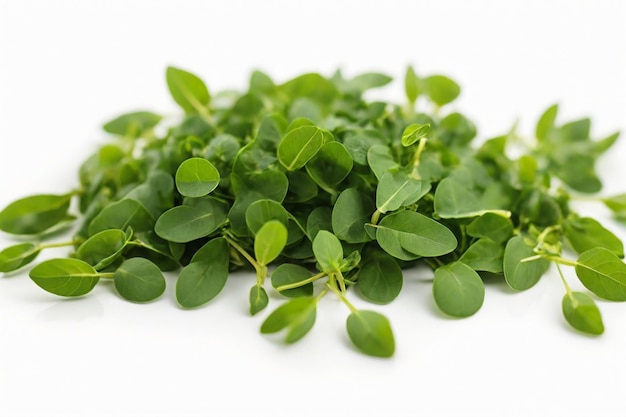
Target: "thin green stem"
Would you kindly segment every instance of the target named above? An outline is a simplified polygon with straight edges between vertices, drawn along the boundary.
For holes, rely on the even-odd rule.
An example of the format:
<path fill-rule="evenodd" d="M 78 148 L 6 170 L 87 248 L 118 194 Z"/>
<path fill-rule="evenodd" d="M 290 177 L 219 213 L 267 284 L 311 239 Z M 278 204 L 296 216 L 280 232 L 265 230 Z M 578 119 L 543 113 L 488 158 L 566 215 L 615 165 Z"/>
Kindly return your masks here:
<path fill-rule="evenodd" d="M 343 275 L 342 275 L 341 271 L 336 271 L 335 273 L 334 271 L 335 278 L 339 285 L 341 292 L 344 293 L 346 292 L 346 287 Z"/>
<path fill-rule="evenodd" d="M 259 264 L 260 266 L 261 267 L 256 269 L 257 279 L 257 286 L 262 287 L 265 282 L 267 276 L 268 270 L 267 266 Z"/>
<path fill-rule="evenodd" d="M 413 157 L 413 165 L 414 169 L 412 173 L 417 174 L 417 169 L 419 165 L 421 155 L 425 147 L 427 141 L 427 137 L 423 137 L 418 141 L 418 146 L 415 153 Z"/>
<path fill-rule="evenodd" d="M 557 270 L 564 285 L 566 290 L 566 292 L 570 297 L 572 294 L 572 293 L 571 289 L 566 281 L 559 264 L 558 263 L 556 264 Z"/>
<path fill-rule="evenodd" d="M 115 275 L 115 273 L 111 272 L 107 273 L 101 273 L 97 274 L 100 278 L 107 279 L 113 279 Z"/>
<path fill-rule="evenodd" d="M 71 241 L 55 243 L 47 243 L 43 244 L 43 243 L 38 245 L 38 249 L 42 250 L 43 249 L 53 248 L 62 247 L 72 246 L 77 243 L 75 239 Z"/>
<path fill-rule="evenodd" d="M 262 267 L 251 255 L 236 242 L 228 236 L 224 234 L 224 237 L 230 245 L 238 251 L 258 272 Z"/>
<path fill-rule="evenodd" d="M 348 300 L 347 299 L 343 293 L 333 286 L 328 283 L 327 282 L 327 287 L 337 294 L 344 304 L 349 308 L 352 313 L 357 313 L 358 309 Z"/>
<path fill-rule="evenodd" d="M 543 258 L 551 261 L 557 263 L 555 264 L 560 264 L 575 267 L 579 265 L 579 263 L 575 261 L 569 260 L 558 256 L 552 255 L 541 255 Z"/>
<path fill-rule="evenodd" d="M 278 287 L 275 289 L 279 292 L 285 291 L 291 289 L 298 288 L 307 284 L 312 283 L 328 275 L 324 272 L 321 272 L 306 279 L 295 283 L 287 284 Z"/>

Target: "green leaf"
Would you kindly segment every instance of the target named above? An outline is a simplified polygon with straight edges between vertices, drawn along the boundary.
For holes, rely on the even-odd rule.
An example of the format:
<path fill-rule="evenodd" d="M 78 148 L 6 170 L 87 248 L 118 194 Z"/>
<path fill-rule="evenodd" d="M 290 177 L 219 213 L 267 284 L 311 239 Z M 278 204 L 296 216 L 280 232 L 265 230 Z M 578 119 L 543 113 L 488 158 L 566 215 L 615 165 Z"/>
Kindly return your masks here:
<path fill-rule="evenodd" d="M 565 236 L 576 252 L 581 253 L 594 248 L 599 247 L 605 248 L 613 252 L 620 258 L 624 258 L 624 246 L 620 239 L 611 232 L 605 228 L 597 221 L 591 218 L 586 217 L 580 218 L 576 216 L 572 216 L 563 222 Z"/>
<path fill-rule="evenodd" d="M 509 218 L 493 213 L 486 213 L 474 219 L 467 227 L 467 234 L 473 237 L 490 239 L 495 242 L 500 243 L 508 241 L 513 233 L 513 223 Z"/>
<path fill-rule="evenodd" d="M 146 211 L 148 211 L 153 219 L 157 218 L 164 211 L 172 207 L 174 204 L 173 192 L 174 188 L 174 181 L 169 173 L 159 170 L 153 170 L 148 176 L 145 182 L 131 189 L 122 197 L 125 199 L 131 199 L 136 201 L 141 204 Z"/>
<path fill-rule="evenodd" d="M 143 111 L 138 111 L 121 115 L 103 125 L 103 128 L 106 132 L 124 137 L 137 138 L 141 137 L 143 133 L 153 128 L 162 120 L 162 116 L 151 112 Z"/>
<path fill-rule="evenodd" d="M 249 296 L 250 308 L 250 314 L 254 315 L 263 310 L 269 304 L 269 299 L 267 293 L 263 287 L 255 285 L 251 288 Z"/>
<path fill-rule="evenodd" d="M 256 259 L 261 265 L 267 265 L 279 256 L 287 243 L 287 229 L 284 224 L 277 220 L 270 220 L 261 227 L 256 234 L 254 242 L 254 251 Z"/>
<path fill-rule="evenodd" d="M 158 266 L 146 259 L 142 258 L 132 258 L 124 261 L 120 267 L 116 270 L 114 277 L 114 284 L 117 291 L 122 297 L 130 301 L 137 302 L 146 302 L 151 301 L 161 296 L 165 290 L 166 284 L 164 276 Z"/>
<path fill-rule="evenodd" d="M 383 137 L 379 131 L 370 129 L 368 130 L 353 130 L 347 132 L 343 139 L 343 144 L 352 157 L 355 163 L 360 165 L 367 166 L 367 154 L 370 147 L 374 145 L 383 145 L 384 148 L 388 141 Z"/>
<path fill-rule="evenodd" d="M 426 93 L 432 102 L 439 106 L 442 106 L 455 100 L 460 95 L 460 87 L 454 80 L 442 75 L 433 75 L 423 80 Z"/>
<path fill-rule="evenodd" d="M 485 271 L 499 274 L 503 272 L 503 266 L 504 248 L 501 243 L 499 243 L 487 238 L 482 238 L 471 244 L 458 260 L 462 262 L 474 270 L 479 271 Z"/>
<path fill-rule="evenodd" d="M 438 132 L 439 140 L 448 146 L 453 147 L 467 146 L 476 135 L 476 127 L 471 121 L 461 114 L 456 112 L 454 113 L 450 113 L 441 120 L 438 127 Z"/>
<path fill-rule="evenodd" d="M 412 145 L 427 135 L 430 131 L 430 124 L 428 123 L 424 124 L 414 123 L 405 128 L 402 135 L 401 141 L 403 146 L 408 147 Z"/>
<path fill-rule="evenodd" d="M 336 271 L 339 271 L 341 263 L 343 259 L 343 250 L 340 240 L 333 234 L 324 230 L 320 230 L 315 237 L 313 241 L 313 250 L 315 257 L 321 268 L 324 272 L 328 273 Z"/>
<path fill-rule="evenodd" d="M 420 81 L 414 70 L 412 66 L 408 66 L 405 76 L 405 90 L 406 96 L 410 104 L 414 105 L 421 92 Z"/>
<path fill-rule="evenodd" d="M 397 262 L 390 256 L 382 252 L 372 252 L 362 263 L 359 269 L 358 278 L 358 287 L 363 297 L 372 302 L 383 304 L 389 303 L 395 299 L 399 294 L 402 288 L 403 282 L 403 277 L 401 269 Z"/>
<path fill-rule="evenodd" d="M 72 195 L 73 194 L 59 195 L 43 194 L 45 195 L 35 195 L 23 198 L 13 202 L 3 209 L 0 213 L 0 230 L 12 234 L 20 235 L 39 234 L 45 232 L 63 221 L 68 219 L 68 211 Z"/>
<path fill-rule="evenodd" d="M 595 335 L 601 335 L 604 331 L 604 327 L 600 311 L 592 298 L 585 293 L 577 292 L 569 292 L 563 297 L 562 304 L 562 311 L 565 318 L 572 327 L 583 332 Z"/>
<path fill-rule="evenodd" d="M 388 84 L 392 81 L 392 78 L 384 74 L 378 73 L 364 73 L 355 77 L 348 82 L 348 90 L 352 91 L 356 91 L 362 93 L 370 89 L 382 87 Z"/>
<path fill-rule="evenodd" d="M 123 250 L 129 242 L 130 236 L 122 230 L 116 229 L 109 229 L 96 233 L 80 245 L 76 252 L 76 257 L 86 262 L 97 270 L 102 270 L 110 265 L 121 256 Z"/>
<path fill-rule="evenodd" d="M 435 192 L 435 210 L 438 216 L 442 218 L 460 218 L 473 217 L 483 214 L 481 205 L 477 195 L 468 187 L 452 178 L 445 178 L 439 183 Z"/>
<path fill-rule="evenodd" d="M 182 270 L 178 278 L 176 286 L 176 298 L 180 305 L 187 308 L 191 308 L 199 306 L 211 300 L 221 292 L 224 287 L 228 277 L 230 256 L 229 251 L 229 246 L 225 238 L 217 238 L 211 240 L 199 249 L 192 258 L 191 263 Z"/>
<path fill-rule="evenodd" d="M 123 199 L 116 202 L 109 204 L 100 211 L 91 222 L 89 228 L 89 234 L 90 236 L 102 231 L 110 229 L 115 229 L 126 230 L 129 226 L 136 232 L 142 232 L 152 230 L 154 226 L 154 219 L 142 204 L 132 199 Z"/>
<path fill-rule="evenodd" d="M 592 155 L 570 155 L 567 161 L 562 164 L 556 164 L 554 167 L 555 175 L 561 179 L 569 186 L 575 190 L 586 193 L 595 193 L 601 190 L 602 185 L 594 169 L 595 160 Z"/>
<path fill-rule="evenodd" d="M 180 165 L 176 172 L 175 180 L 177 189 L 183 196 L 190 197 L 202 197 L 212 192 L 219 185 L 220 175 L 217 169 L 208 160 L 201 158 L 189 158 Z"/>
<path fill-rule="evenodd" d="M 203 199 L 201 205 L 193 206 L 187 205 L 177 206 L 165 212 L 158 218 L 154 227 L 155 232 L 162 238 L 172 242 L 185 243 L 204 237 L 208 236 L 219 229 L 226 222 L 226 214 L 225 205 L 217 200 L 209 198 Z"/>
<path fill-rule="evenodd" d="M 555 123 L 558 111 L 558 104 L 554 104 L 545 111 L 540 118 L 537 123 L 536 130 L 536 138 L 540 141 L 547 141 L 551 132 L 555 127 Z"/>
<path fill-rule="evenodd" d="M 462 262 L 453 262 L 453 263 L 440 267 L 436 269 L 433 284 L 433 294 L 435 301 L 440 309 L 447 314 L 456 317 L 467 317 L 472 315 L 478 311 L 482 305 L 484 300 L 485 290 L 483 282 L 479 275 L 473 269 Z"/>
<path fill-rule="evenodd" d="M 279 87 L 287 96 L 293 99 L 300 97 L 305 97 L 317 102 L 324 106 L 328 106 L 337 97 L 339 92 L 333 83 L 329 80 L 316 73 L 310 73 L 301 75 L 285 83 Z"/>
<path fill-rule="evenodd" d="M 29 274 L 30 278 L 41 288 L 51 293 L 62 296 L 70 297 L 81 296 L 90 292 L 95 286 L 99 280 L 100 276 L 94 268 L 85 262 L 77 259 L 72 259 L 58 258 L 45 261 L 34 267 Z"/>
<path fill-rule="evenodd" d="M 614 253 L 607 249 L 603 248 L 595 248 L 582 253 L 579 257 L 576 263 L 575 269 L 578 277 L 585 287 L 601 298 L 613 301 L 626 301 L 626 266 Z"/>
<path fill-rule="evenodd" d="M 394 211 L 398 209 L 412 204 L 416 202 L 429 192 L 431 187 L 428 181 L 421 179 L 417 179 L 401 171 L 388 171 L 381 176 L 376 192 L 376 204 L 378 211 L 384 214 L 389 211 Z"/>
<path fill-rule="evenodd" d="M 263 225 L 272 220 L 278 221 L 287 227 L 290 216 L 286 209 L 278 202 L 268 199 L 262 199 L 256 201 L 250 205 L 246 211 L 245 217 L 248 228 L 253 234 L 257 234 Z"/>
<path fill-rule="evenodd" d="M 276 289 L 281 286 L 298 283 L 308 279 L 312 277 L 312 273 L 307 269 L 301 266 L 292 264 L 285 263 L 280 265 L 272 272 L 271 281 L 272 286 Z M 284 296 L 293 298 L 313 295 L 313 287 L 312 283 L 307 283 L 295 288 L 279 292 Z"/>
<path fill-rule="evenodd" d="M 509 239 L 505 248 L 503 263 L 503 271 L 507 284 L 512 288 L 518 290 L 525 290 L 530 288 L 535 285 L 550 266 L 550 262 L 544 259 L 538 259 L 522 262 L 522 260 L 536 255 L 532 246 L 528 244 L 522 234 Z"/>
<path fill-rule="evenodd" d="M 293 343 L 305 336 L 315 323 L 317 298 L 312 297 L 299 297 L 286 302 L 271 313 L 263 323 L 261 327 L 261 333 L 266 334 L 275 333 L 287 328 L 287 332 L 285 342 L 289 343 Z"/>
<path fill-rule="evenodd" d="M 399 165 L 395 161 L 388 146 L 380 145 L 372 145 L 367 152 L 367 161 L 370 168 L 379 181 L 384 174 L 384 173 L 391 170 L 399 168 Z"/>
<path fill-rule="evenodd" d="M 353 158 L 342 143 L 332 141 L 323 145 L 315 155 L 306 164 L 306 169 L 311 178 L 321 187 L 326 190 L 333 189 L 345 179 L 351 171 L 353 166 Z"/>
<path fill-rule="evenodd" d="M 365 354 L 378 357 L 392 357 L 395 351 L 395 342 L 392 330 L 389 322 L 386 317 L 378 313 L 367 310 L 358 310 L 353 312 L 348 316 L 347 323 L 347 332 L 353 344 Z"/>
<path fill-rule="evenodd" d="M 0 272 L 6 273 L 14 271 L 30 263 L 39 255 L 41 248 L 37 245 L 30 243 L 22 243 L 20 244 L 12 245 L 0 251 Z"/>
<path fill-rule="evenodd" d="M 626 193 L 616 195 L 609 197 L 601 198 L 601 202 L 605 204 L 613 213 L 617 214 L 626 212 Z"/>
<path fill-rule="evenodd" d="M 409 211 L 401 211 L 384 217 L 376 228 L 376 239 L 383 250 L 398 259 L 405 260 L 412 260 L 422 256 L 430 257 L 439 256 L 452 252 L 457 247 L 457 241 L 455 236 L 447 227 L 428 217 L 418 213 Z"/>
<path fill-rule="evenodd" d="M 277 153 L 278 159 L 285 168 L 290 171 L 302 168 L 320 149 L 324 143 L 330 140 L 331 134 L 313 125 L 304 125 L 289 131 L 282 139 L 278 146 Z"/>
<path fill-rule="evenodd" d="M 199 113 L 203 114 L 205 112 L 210 100 L 210 95 L 206 86 L 202 80 L 193 74 L 178 68 L 172 67 L 168 67 L 166 71 L 166 78 L 168 87 L 173 98 L 180 107 L 188 114 Z"/>
<path fill-rule="evenodd" d="M 293 171 L 287 172 L 287 176 L 289 183 L 289 188 L 287 196 L 285 198 L 285 202 L 290 203 L 302 203 L 309 202 L 317 196 L 319 191 L 318 186 L 308 173 L 301 171 Z"/>
<path fill-rule="evenodd" d="M 319 206 L 312 210 L 307 219 L 306 229 L 308 236 L 313 240 L 317 234 L 321 230 L 326 230 L 331 232 L 333 231 L 332 224 L 332 212 L 330 208 L 324 206 Z"/>
<path fill-rule="evenodd" d="M 348 188 L 339 195 L 332 210 L 332 229 L 335 235 L 340 239 L 350 243 L 361 243 L 370 240 L 364 228 L 364 224 L 369 221 L 372 214 L 376 208 L 371 198 L 366 194 L 361 192 L 355 188 Z"/>
<path fill-rule="evenodd" d="M 228 218 L 230 222 L 232 231 L 239 236 L 250 236 L 250 231 L 246 222 L 246 213 L 251 204 L 258 200 L 267 199 L 282 202 L 286 195 L 289 185 L 287 177 L 281 172 L 271 170 L 267 170 L 249 179 L 244 179 L 235 174 L 231 174 L 231 179 L 236 198 L 228 214 Z"/>

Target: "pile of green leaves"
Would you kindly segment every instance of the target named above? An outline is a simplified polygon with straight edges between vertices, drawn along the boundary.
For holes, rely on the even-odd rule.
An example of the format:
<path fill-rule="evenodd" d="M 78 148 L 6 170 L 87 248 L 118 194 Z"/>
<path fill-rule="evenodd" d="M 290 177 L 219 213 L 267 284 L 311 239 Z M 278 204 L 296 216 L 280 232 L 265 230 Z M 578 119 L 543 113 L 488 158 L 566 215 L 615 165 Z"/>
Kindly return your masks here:
<path fill-rule="evenodd" d="M 165 72 L 170 93 L 185 114 L 180 120 L 168 120 L 147 110 L 124 114 L 103 125 L 112 138 L 80 166 L 80 186 L 65 195 L 35 195 L 15 201 L 0 212 L 0 229 L 14 235 L 32 235 L 32 242 L 25 241 L 0 251 L 0 272 L 16 271 L 33 261 L 45 248 L 67 245 L 74 248 L 69 258 L 45 260 L 30 271 L 30 278 L 44 290 L 65 297 L 84 296 L 102 279 L 112 279 L 119 296 L 134 302 L 148 302 L 162 295 L 167 284 L 163 271 L 177 271 L 176 298 L 183 309 L 205 305 L 221 292 L 231 271 L 245 269 L 257 272 L 249 293 L 250 313 L 255 315 L 268 305 L 267 282 L 288 300 L 268 315 L 261 327 L 261 333 L 284 332 L 288 344 L 305 336 L 314 325 L 318 300 L 331 293 L 337 296 L 348 306 L 347 332 L 354 345 L 367 355 L 391 357 L 396 347 L 389 320 L 375 311 L 358 309 L 346 299 L 346 292 L 356 290 L 361 297 L 378 305 L 395 300 L 403 286 L 403 269 L 425 264 L 433 270 L 433 296 L 439 309 L 453 317 L 466 317 L 476 313 L 484 302 L 484 277 L 497 277 L 519 292 L 533 287 L 552 264 L 574 267 L 575 275 L 592 294 L 605 300 L 626 301 L 626 270 L 623 242 L 593 218 L 580 216 L 571 209 L 570 196 L 600 192 L 601 184 L 593 165 L 618 137 L 617 133 L 601 140 L 591 140 L 589 118 L 557 125 L 557 106 L 550 107 L 538 121 L 534 139 L 521 140 L 515 130 L 475 145 L 476 127 L 464 114 L 448 110 L 461 91 L 457 83 L 444 75 L 418 76 L 410 66 L 405 77 L 406 104 L 364 100 L 364 92 L 392 82 L 385 74 L 367 73 L 346 80 L 339 71 L 331 79 L 310 72 L 278 85 L 264 72 L 253 72 L 248 91 L 211 94 L 202 79 L 186 71 L 171 67 Z M 561 304 L 565 319 L 580 332 L 603 334 L 603 321 L 592 295 L 571 290 L 559 268 L 566 291 Z M 597 198 L 622 219 L 626 218 L 626 193 L 611 198 Z M 51 237 L 68 228 L 75 234 L 68 242 L 45 243 Z M 513 145 L 521 156 L 509 157 Z"/>

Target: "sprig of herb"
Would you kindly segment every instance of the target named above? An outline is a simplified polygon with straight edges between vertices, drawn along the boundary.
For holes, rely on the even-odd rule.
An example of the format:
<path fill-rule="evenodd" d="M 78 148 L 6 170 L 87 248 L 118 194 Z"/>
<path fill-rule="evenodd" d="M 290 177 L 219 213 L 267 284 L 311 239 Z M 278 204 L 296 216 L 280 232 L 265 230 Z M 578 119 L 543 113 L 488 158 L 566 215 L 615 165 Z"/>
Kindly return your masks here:
<path fill-rule="evenodd" d="M 278 85 L 263 72 L 254 71 L 246 92 L 211 93 L 199 76 L 171 66 L 166 72 L 167 86 L 185 115 L 162 134 L 156 132 L 164 117 L 143 110 L 122 115 L 103 125 L 112 138 L 80 166 L 78 188 L 64 195 L 41 194 L 19 199 L 0 212 L 0 230 L 16 235 L 30 235 L 34 241 L 13 245 L 0 251 L 0 272 L 17 271 L 35 260 L 41 251 L 49 247 L 74 246 L 70 258 L 45 260 L 30 271 L 30 278 L 44 290 L 65 297 L 87 295 L 101 279 L 112 279 L 119 296 L 137 303 L 158 299 L 165 290 L 164 271 L 178 271 L 175 296 L 183 309 L 204 305 L 219 294 L 233 269 L 254 269 L 257 275 L 249 294 L 250 314 L 260 313 L 268 304 L 267 277 L 275 291 L 290 299 L 271 312 L 260 327 L 263 334 L 286 330 L 285 342 L 293 344 L 313 328 L 320 299 L 333 293 L 348 307 L 347 334 L 358 350 L 372 356 L 392 357 L 396 346 L 389 321 L 379 313 L 355 307 L 345 295 L 356 288 L 364 300 L 379 304 L 391 303 L 403 289 L 403 269 L 423 264 L 433 269 L 433 297 L 438 307 L 449 316 L 466 317 L 475 314 L 484 303 L 484 274 L 501 276 L 513 290 L 529 290 L 554 263 L 566 288 L 561 307 L 566 321 L 581 332 L 597 335 L 605 331 L 599 310 L 590 294 L 572 291 L 560 266 L 571 266 L 581 283 L 598 298 L 626 302 L 626 269 L 623 242 L 596 220 L 573 212 L 570 197 L 601 191 L 601 182 L 593 168 L 599 156 L 615 143 L 618 132 L 598 141 L 592 140 L 589 118 L 557 125 L 558 106 L 552 106 L 539 118 L 533 140 L 519 141 L 515 131 L 475 144 L 476 130 L 470 119 L 448 107 L 461 93 L 459 85 L 444 75 L 419 76 L 411 66 L 404 77 L 406 104 L 367 101 L 362 96 L 367 90 L 388 85 L 392 77 L 369 72 L 347 80 L 339 71 L 329 79 L 311 72 Z M 75 236 L 68 242 L 40 243 L 52 231 L 78 220 Z M 617 219 L 626 219 L 626 196 L 622 195 L 595 198 L 614 212 Z M 532 143 L 516 158 L 509 157 L 509 146 Z M 77 200 L 78 213 L 74 213 L 72 200 Z"/>

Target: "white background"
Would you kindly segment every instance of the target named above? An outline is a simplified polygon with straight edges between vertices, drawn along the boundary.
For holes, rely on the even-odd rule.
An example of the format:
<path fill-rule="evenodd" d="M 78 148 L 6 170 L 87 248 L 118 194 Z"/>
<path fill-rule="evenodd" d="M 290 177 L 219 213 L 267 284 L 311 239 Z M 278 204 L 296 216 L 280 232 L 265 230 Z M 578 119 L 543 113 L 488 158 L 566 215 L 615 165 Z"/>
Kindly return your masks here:
<path fill-rule="evenodd" d="M 330 295 L 319 305 L 316 327 L 300 343 L 287 347 L 257 333 L 267 311 L 251 319 L 247 313 L 247 293 L 254 277 L 235 274 L 219 297 L 199 310 L 184 311 L 176 306 L 173 276 L 162 299 L 144 306 L 125 302 L 106 283 L 81 299 L 65 300 L 43 292 L 22 272 L 0 276 L 0 416 L 419 416 L 625 416 L 626 377 L 626 304 L 599 301 L 607 332 L 597 339 L 570 331 L 559 311 L 563 289 L 554 270 L 528 292 L 514 293 L 498 282 L 487 285 L 484 308 L 471 319 L 456 320 L 443 317 L 433 305 L 428 272 L 407 271 L 403 292 L 391 306 L 372 306 L 351 294 L 356 306 L 378 310 L 390 318 L 396 336 L 397 354 L 387 361 L 356 354 L 344 332 L 346 308 Z M 553 102 L 561 103 L 560 121 L 589 115 L 594 119 L 593 133 L 599 138 L 626 127 L 626 15 L 621 1 L 288 1 L 0 1 L 0 207 L 22 196 L 43 192 L 65 192 L 75 186 L 78 163 L 107 139 L 98 126 L 119 113 L 142 108 L 170 114 L 177 111 L 165 87 L 164 68 L 172 64 L 198 73 L 214 92 L 226 88 L 245 88 L 250 70 L 260 67 L 281 81 L 307 70 L 329 75 L 339 66 L 350 76 L 368 70 L 384 71 L 399 79 L 383 93 L 387 99 L 403 100 L 401 78 L 408 63 L 421 74 L 446 73 L 460 82 L 464 91 L 454 106 L 476 120 L 481 138 L 503 133 L 520 117 L 521 132 L 530 135 L 537 116 Z M 626 191 L 625 138 L 598 165 L 606 184 L 602 195 Z M 583 213 L 595 216 L 624 239 L 626 227 L 611 221 L 606 209 L 590 203 L 578 206 Z M 581 289 L 571 269 L 565 271 L 572 286 Z M 0 248 L 13 242 L 7 235 L 0 235 Z M 61 250 L 45 252 L 41 259 L 66 253 Z M 272 296 L 270 309 L 280 301 Z"/>

